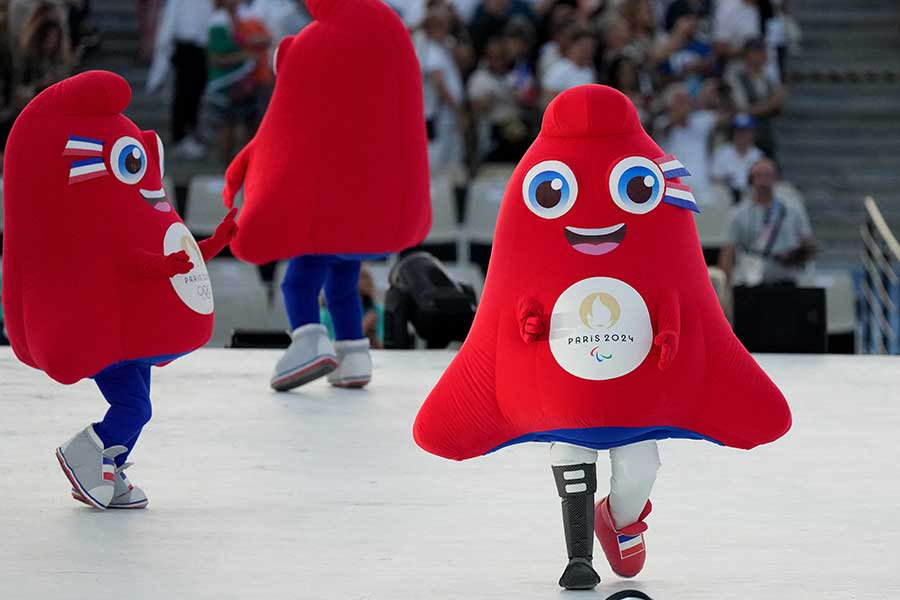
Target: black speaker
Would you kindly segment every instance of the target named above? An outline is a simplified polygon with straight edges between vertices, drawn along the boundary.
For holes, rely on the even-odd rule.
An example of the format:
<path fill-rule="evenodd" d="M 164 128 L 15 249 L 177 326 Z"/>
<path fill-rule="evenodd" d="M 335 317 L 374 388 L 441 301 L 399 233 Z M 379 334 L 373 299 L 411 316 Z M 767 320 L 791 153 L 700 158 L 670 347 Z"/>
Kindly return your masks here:
<path fill-rule="evenodd" d="M 750 352 L 793 353 L 825 353 L 827 349 L 825 290 L 821 288 L 801 288 L 790 286 L 768 286 L 746 287 L 739 286 L 734 288 L 734 329 L 738 338 Z"/>

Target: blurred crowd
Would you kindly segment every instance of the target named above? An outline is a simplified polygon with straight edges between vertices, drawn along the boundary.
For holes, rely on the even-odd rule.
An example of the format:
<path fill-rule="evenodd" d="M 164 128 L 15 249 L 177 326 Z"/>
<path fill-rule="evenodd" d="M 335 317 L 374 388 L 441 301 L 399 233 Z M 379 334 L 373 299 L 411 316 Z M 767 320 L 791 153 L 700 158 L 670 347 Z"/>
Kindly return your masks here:
<path fill-rule="evenodd" d="M 31 99 L 45 88 L 69 76 L 77 67 L 86 51 L 98 43 L 96 32 L 90 21 L 90 0 L 0 0 L 0 149 L 4 148 L 13 122 L 18 114 Z"/>
<path fill-rule="evenodd" d="M 693 170 L 692 184 L 701 203 L 707 200 L 709 183 L 716 182 L 729 186 L 737 196 L 746 190 L 749 166 L 764 155 L 775 158 L 777 151 L 772 121 L 782 108 L 786 94 L 782 81 L 786 63 L 799 41 L 799 29 L 784 0 L 430 0 L 423 6 L 419 0 L 389 0 L 410 26 L 422 67 L 432 166 L 434 170 L 474 169 L 484 162 L 513 162 L 519 159 L 538 129 L 542 110 L 560 91 L 585 83 L 603 83 L 619 89 L 633 100 L 647 129 L 667 152 L 675 154 Z"/>

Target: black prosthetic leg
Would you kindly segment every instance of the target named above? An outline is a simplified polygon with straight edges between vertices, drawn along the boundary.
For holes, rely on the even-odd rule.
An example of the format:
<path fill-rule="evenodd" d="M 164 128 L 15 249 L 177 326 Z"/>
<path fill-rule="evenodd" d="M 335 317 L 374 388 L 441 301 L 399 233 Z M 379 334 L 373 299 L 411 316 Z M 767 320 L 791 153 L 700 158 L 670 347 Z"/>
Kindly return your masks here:
<path fill-rule="evenodd" d="M 561 502 L 564 528 L 569 562 L 559 581 L 560 586 L 567 589 L 580 590 L 592 589 L 600 582 L 600 578 L 592 566 L 592 557 L 594 537 L 594 496 L 596 489 L 596 464 L 578 464 L 552 467 L 553 472 Z"/>

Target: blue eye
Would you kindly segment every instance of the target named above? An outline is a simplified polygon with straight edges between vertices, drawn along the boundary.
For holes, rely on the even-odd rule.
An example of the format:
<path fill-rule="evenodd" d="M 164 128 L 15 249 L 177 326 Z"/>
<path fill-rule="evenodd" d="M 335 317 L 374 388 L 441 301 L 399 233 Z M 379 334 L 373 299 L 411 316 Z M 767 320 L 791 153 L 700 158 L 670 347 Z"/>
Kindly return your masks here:
<path fill-rule="evenodd" d="M 665 179 L 659 167 L 652 161 L 643 157 L 629 157 L 622 160 L 614 167 L 610 176 L 609 185 L 611 197 L 618 207 L 627 212 L 634 214 L 644 214 L 648 213 L 658 206 L 664 195 L 665 189 Z"/>
<path fill-rule="evenodd" d="M 147 160 L 146 153 L 142 145 L 134 138 L 125 136 L 116 141 L 110 155 L 110 161 L 113 173 L 121 182 L 131 185 L 138 183 L 143 177 L 147 168 Z"/>
<path fill-rule="evenodd" d="M 577 197 L 578 189 L 577 180 L 569 167 L 560 161 L 544 161 L 532 167 L 527 173 L 523 181 L 522 191 L 526 206 L 539 217 L 547 219 L 554 219 L 563 215 L 571 209 Z"/>

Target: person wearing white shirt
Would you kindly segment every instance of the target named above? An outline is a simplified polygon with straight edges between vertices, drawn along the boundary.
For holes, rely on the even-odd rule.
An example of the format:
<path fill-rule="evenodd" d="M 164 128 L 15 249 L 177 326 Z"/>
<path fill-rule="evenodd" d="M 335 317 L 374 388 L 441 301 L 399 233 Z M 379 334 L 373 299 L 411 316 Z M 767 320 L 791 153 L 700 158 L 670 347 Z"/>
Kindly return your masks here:
<path fill-rule="evenodd" d="M 273 43 L 273 48 L 277 48 L 279 42 L 286 36 L 296 34 L 312 21 L 304 3 L 294 0 L 254 0 L 250 6 L 250 10 L 261 20 L 272 37 Z"/>
<path fill-rule="evenodd" d="M 667 112 L 662 118 L 662 123 L 657 127 L 661 132 L 660 145 L 666 153 L 676 156 L 692 174 L 685 182 L 690 185 L 699 204 L 709 204 L 713 199 L 709 191 L 709 147 L 711 135 L 717 124 L 718 119 L 716 111 L 698 107 L 684 84 L 675 84 L 669 88 L 666 96 Z"/>
<path fill-rule="evenodd" d="M 757 0 L 720 0 L 716 8 L 713 25 L 713 36 L 717 51 L 721 56 L 728 58 L 738 55 L 747 41 L 760 38 L 763 34 L 760 13 Z"/>
<path fill-rule="evenodd" d="M 162 12 L 156 38 L 154 55 L 147 83 L 148 92 L 153 92 L 162 87 L 168 73 L 169 65 L 174 67 L 175 77 L 171 119 L 172 125 L 172 138 L 175 143 L 175 155 L 187 159 L 199 159 L 205 155 L 206 149 L 197 137 L 200 104 L 207 82 L 207 60 L 206 51 L 208 27 L 214 9 L 212 0 L 168 0 Z"/>
<path fill-rule="evenodd" d="M 543 91 L 543 105 L 545 106 L 558 94 L 570 88 L 580 85 L 596 83 L 596 74 L 593 63 L 597 42 L 593 34 L 586 30 L 580 30 L 573 33 L 564 56 L 549 66 L 542 77 L 541 84 Z"/>
<path fill-rule="evenodd" d="M 422 29 L 414 34 L 413 42 L 423 76 L 423 97 L 428 143 L 429 165 L 433 171 L 452 171 L 461 168 L 463 160 L 463 144 L 458 115 L 465 100 L 465 90 L 461 75 L 449 48 L 452 14 L 442 6 L 430 9 L 423 22 Z"/>
<path fill-rule="evenodd" d="M 734 119 L 732 125 L 732 141 L 721 146 L 714 152 L 710 173 L 710 180 L 728 186 L 733 192 L 735 200 L 739 200 L 742 195 L 749 187 L 748 175 L 752 166 L 765 156 L 763 152 L 754 144 L 755 130 L 755 121 L 749 114 L 739 114 Z"/>

